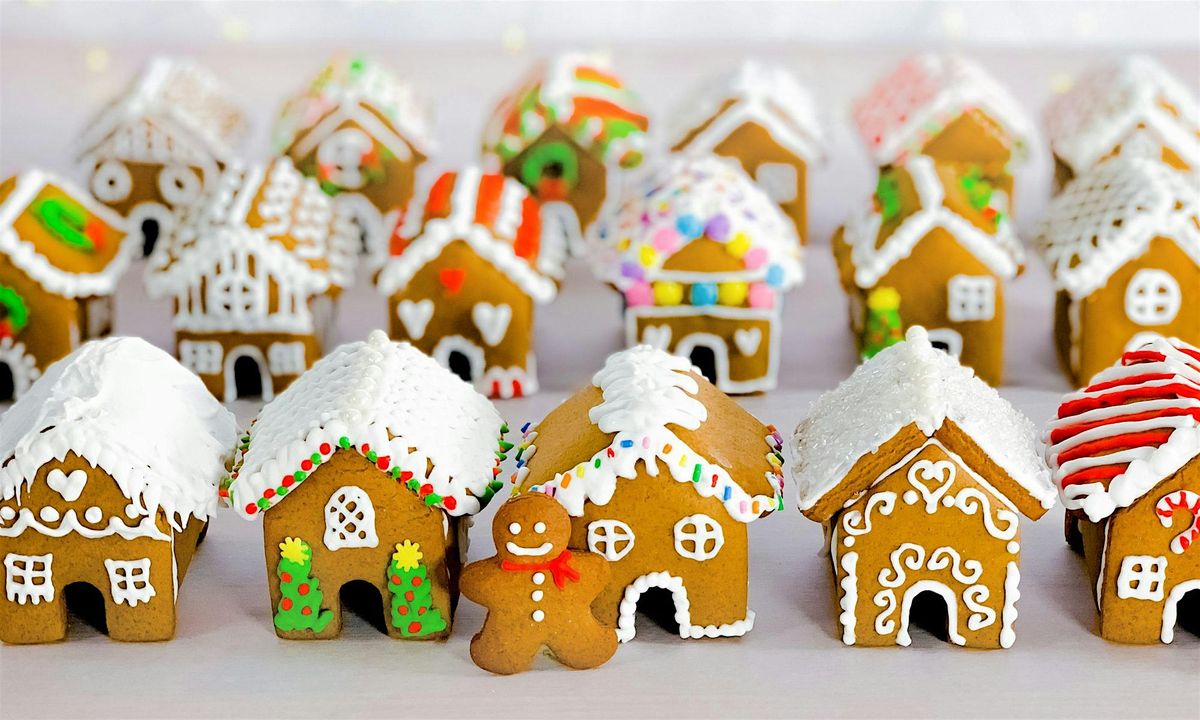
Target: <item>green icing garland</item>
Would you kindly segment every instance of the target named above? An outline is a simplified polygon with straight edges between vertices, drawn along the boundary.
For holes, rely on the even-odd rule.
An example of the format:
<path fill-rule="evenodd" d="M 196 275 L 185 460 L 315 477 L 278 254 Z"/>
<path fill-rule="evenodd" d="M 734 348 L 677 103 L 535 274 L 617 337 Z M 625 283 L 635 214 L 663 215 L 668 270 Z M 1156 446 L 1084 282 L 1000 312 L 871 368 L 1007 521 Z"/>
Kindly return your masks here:
<path fill-rule="evenodd" d="M 74 249 L 89 253 L 95 251 L 100 234 L 99 228 L 91 223 L 85 210 L 78 205 L 69 201 L 56 199 L 47 199 L 38 203 L 34 210 L 36 218 L 47 230 L 65 244 Z"/>
<path fill-rule="evenodd" d="M 0 285 L 0 304 L 7 312 L 7 316 L 0 324 L 0 337 L 17 335 L 28 325 L 29 311 L 24 299 L 15 289 L 4 285 Z"/>

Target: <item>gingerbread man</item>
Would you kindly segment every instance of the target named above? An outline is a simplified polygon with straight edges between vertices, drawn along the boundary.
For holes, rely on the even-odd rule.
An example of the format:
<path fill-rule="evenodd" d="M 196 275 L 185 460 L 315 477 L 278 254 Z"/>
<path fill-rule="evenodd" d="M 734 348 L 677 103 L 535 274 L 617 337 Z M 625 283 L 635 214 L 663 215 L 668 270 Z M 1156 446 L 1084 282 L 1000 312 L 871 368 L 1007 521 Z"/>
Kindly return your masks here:
<path fill-rule="evenodd" d="M 610 572 L 605 559 L 592 553 L 573 554 L 567 547 L 571 531 L 570 517 L 556 500 L 538 492 L 514 497 L 498 510 L 492 528 L 498 555 L 466 566 L 459 585 L 464 596 L 489 609 L 484 626 L 471 642 L 471 657 L 478 666 L 496 674 L 514 674 L 528 669 L 543 646 L 560 663 L 576 669 L 594 668 L 606 662 L 615 652 L 618 643 L 614 628 L 600 623 L 591 613 L 591 604 L 607 584 Z"/>

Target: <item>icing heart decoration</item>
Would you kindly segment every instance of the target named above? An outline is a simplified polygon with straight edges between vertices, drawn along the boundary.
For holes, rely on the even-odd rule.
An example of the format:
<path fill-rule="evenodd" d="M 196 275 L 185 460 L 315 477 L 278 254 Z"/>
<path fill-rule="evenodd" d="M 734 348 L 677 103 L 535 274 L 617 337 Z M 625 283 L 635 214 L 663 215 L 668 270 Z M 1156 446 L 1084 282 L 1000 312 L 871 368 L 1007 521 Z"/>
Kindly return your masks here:
<path fill-rule="evenodd" d="M 414 340 L 419 340 L 423 337 L 434 310 L 434 305 L 431 299 L 424 299 L 416 301 L 406 299 L 399 302 L 397 306 L 397 315 L 404 327 L 409 337 Z"/>
<path fill-rule="evenodd" d="M 666 351 L 670 345 L 672 334 L 672 330 L 670 326 L 664 325 L 648 326 L 643 329 L 641 341 L 645 344 L 658 349 Z"/>
<path fill-rule="evenodd" d="M 439 273 L 439 280 L 447 292 L 454 295 L 460 291 L 464 283 L 466 274 L 464 269 L 460 268 L 444 268 Z"/>
<path fill-rule="evenodd" d="M 760 346 L 762 339 L 762 333 L 761 328 L 757 327 L 747 328 L 737 329 L 734 334 L 734 343 L 742 355 L 747 356 L 752 356 L 756 354 Z"/>
<path fill-rule="evenodd" d="M 934 513 L 940 500 L 948 491 L 955 478 L 957 468 L 950 460 L 942 460 L 935 462 L 927 460 L 920 460 L 912 465 L 908 473 L 908 481 L 917 489 L 924 500 L 927 513 Z"/>
<path fill-rule="evenodd" d="M 490 346 L 497 346 L 505 336 L 512 317 L 512 308 L 506 304 L 494 305 L 483 302 L 475 304 L 472 310 L 472 320 L 479 331 L 485 343 Z"/>
<path fill-rule="evenodd" d="M 77 469 L 68 474 L 55 467 L 49 472 L 46 479 L 47 485 L 61 496 L 68 502 L 73 502 L 79 498 L 87 479 L 87 473 L 81 469 Z"/>

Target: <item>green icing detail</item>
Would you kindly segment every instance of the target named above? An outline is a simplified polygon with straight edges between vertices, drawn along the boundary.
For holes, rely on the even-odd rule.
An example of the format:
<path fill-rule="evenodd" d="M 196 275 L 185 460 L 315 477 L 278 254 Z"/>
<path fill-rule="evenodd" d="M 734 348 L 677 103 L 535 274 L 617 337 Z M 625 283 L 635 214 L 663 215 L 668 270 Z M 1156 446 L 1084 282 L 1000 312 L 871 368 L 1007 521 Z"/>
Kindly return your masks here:
<path fill-rule="evenodd" d="M 405 637 L 423 637 L 446 630 L 449 626 L 439 610 L 433 606 L 432 587 L 425 564 L 413 558 L 419 556 L 419 545 L 407 543 L 399 545 L 388 567 L 388 588 L 391 593 L 391 624 Z M 407 553 L 409 562 L 401 564 Z M 412 600 L 407 599 L 408 592 L 412 592 Z"/>
<path fill-rule="evenodd" d="M 277 570 L 280 583 L 281 598 L 274 617 L 274 626 L 283 631 L 308 630 L 319 634 L 333 618 L 333 611 L 321 609 L 323 598 L 319 580 L 311 576 L 311 547 L 301 539 L 287 538 L 280 548 L 280 560 Z M 301 586 L 307 586 L 302 593 Z M 284 580 L 285 574 L 290 580 Z"/>
<path fill-rule="evenodd" d="M 543 178 L 545 168 L 550 165 L 557 164 L 561 170 L 560 177 L 571 189 L 577 184 L 579 177 L 578 159 L 573 149 L 566 142 L 556 141 L 541 144 L 531 148 L 522 163 L 521 176 L 523 184 L 532 189 L 536 188 Z"/>
<path fill-rule="evenodd" d="M 5 321 L 8 325 L 7 329 L 11 335 L 19 333 L 28 325 L 29 311 L 23 297 L 14 289 L 4 285 L 0 285 L 0 303 L 8 313 Z M 5 335 L 3 326 L 0 324 L 0 337 Z"/>
<path fill-rule="evenodd" d="M 878 208 L 884 222 L 890 221 L 899 215 L 901 211 L 901 204 L 899 192 L 899 184 L 891 174 L 880 174 L 875 194 Z"/>
<path fill-rule="evenodd" d="M 43 226 L 65 244 L 74 249 L 90 253 L 96 249 L 93 240 L 87 235 L 88 215 L 82 207 L 68 200 L 47 199 L 39 202 L 34 210 L 35 216 Z"/>

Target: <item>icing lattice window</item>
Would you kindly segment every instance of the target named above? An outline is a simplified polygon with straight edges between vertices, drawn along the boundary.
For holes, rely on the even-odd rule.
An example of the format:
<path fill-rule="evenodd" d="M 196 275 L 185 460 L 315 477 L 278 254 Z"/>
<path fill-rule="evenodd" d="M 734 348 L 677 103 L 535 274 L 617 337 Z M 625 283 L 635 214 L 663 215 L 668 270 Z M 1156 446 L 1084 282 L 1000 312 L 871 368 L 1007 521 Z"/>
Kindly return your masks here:
<path fill-rule="evenodd" d="M 620 560 L 628 554 L 634 546 L 635 536 L 629 525 L 622 521 L 613 519 L 601 519 L 588 524 L 587 541 L 589 549 L 611 561 Z"/>
<path fill-rule="evenodd" d="M 375 512 L 368 494 L 361 488 L 354 486 L 344 486 L 335 491 L 331 496 L 325 508 L 326 524 L 324 543 L 329 550 L 334 551 L 344 548 L 374 548 L 379 544 L 375 528 Z"/>
<path fill-rule="evenodd" d="M 682 518 L 674 527 L 675 550 L 682 557 L 703 561 L 716 556 L 724 545 L 723 527 L 712 518 L 702 513 Z"/>
<path fill-rule="evenodd" d="M 337 131 L 321 142 L 317 152 L 318 158 L 323 174 L 322 180 L 326 180 L 341 188 L 348 189 L 359 189 L 367 184 L 367 175 L 364 171 L 364 159 L 368 157 L 373 147 L 373 143 L 369 137 L 359 129 L 347 127 Z"/>
<path fill-rule="evenodd" d="M 756 181 L 776 203 L 786 203 L 794 201 L 797 197 L 799 181 L 796 167 L 786 163 L 762 163 L 755 171 L 755 177 Z"/>
<path fill-rule="evenodd" d="M 306 369 L 304 344 L 297 342 L 277 342 L 271 344 L 268 349 L 268 361 L 271 373 L 282 375 L 300 374 Z"/>
<path fill-rule="evenodd" d="M 1167 559 L 1163 557 L 1130 555 L 1123 558 L 1117 582 L 1117 596 L 1123 599 L 1131 598 L 1155 601 L 1161 601 L 1164 596 L 1164 584 L 1166 575 Z"/>
<path fill-rule="evenodd" d="M 975 276 L 957 275 L 950 279 L 948 286 L 948 318 L 954 322 L 993 320 L 995 312 L 995 300 L 996 294 L 995 279 L 990 276 Z"/>
<path fill-rule="evenodd" d="M 1174 320 L 1181 306 L 1181 291 L 1178 281 L 1167 272 L 1156 269 L 1142 269 L 1136 273 L 1127 286 L 1125 296 L 1125 305 L 1127 316 L 1135 323 L 1145 326 L 1164 325 Z"/>
<path fill-rule="evenodd" d="M 111 596 L 115 604 L 126 604 L 133 607 L 140 603 L 147 603 L 157 594 L 150 580 L 151 560 L 147 557 L 136 560 L 117 560 L 105 559 L 105 565 L 109 576 Z"/>
<path fill-rule="evenodd" d="M 24 605 L 28 603 L 36 605 L 43 601 L 53 601 L 55 593 L 52 581 L 52 554 L 40 555 L 22 555 L 9 552 L 4 561 L 6 576 L 5 588 L 8 601 Z"/>
<path fill-rule="evenodd" d="M 195 341 L 183 340 L 179 342 L 178 351 L 181 364 L 190 370 L 198 374 L 209 374 L 221 372 L 223 351 L 219 342 L 213 341 Z"/>

